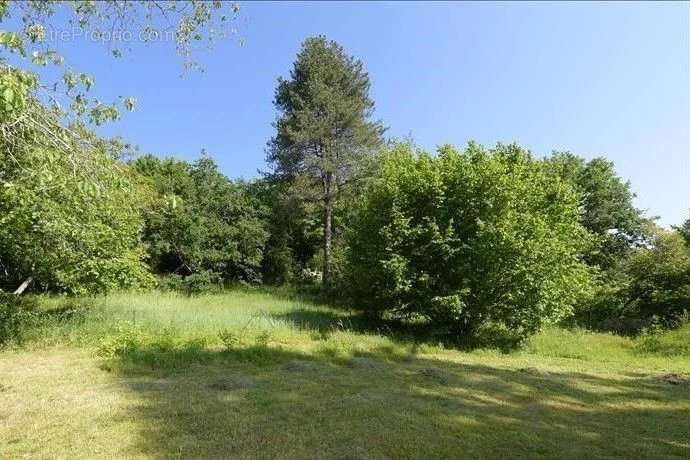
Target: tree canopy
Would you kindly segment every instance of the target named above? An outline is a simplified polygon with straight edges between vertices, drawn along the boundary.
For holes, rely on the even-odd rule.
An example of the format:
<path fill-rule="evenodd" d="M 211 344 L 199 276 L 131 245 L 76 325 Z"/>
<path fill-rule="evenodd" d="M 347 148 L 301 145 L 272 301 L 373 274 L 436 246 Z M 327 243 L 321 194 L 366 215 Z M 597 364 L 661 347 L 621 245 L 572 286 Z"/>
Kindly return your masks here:
<path fill-rule="evenodd" d="M 138 186 L 138 180 L 120 160 L 118 152 L 124 144 L 99 138 L 85 126 L 89 123 L 98 124 L 119 118 L 119 106 L 133 111 L 136 99 L 123 96 L 120 101 L 106 103 L 91 95 L 95 80 L 94 76 L 70 66 L 59 48 L 60 34 L 79 32 L 111 44 L 124 34 L 147 41 L 166 33 L 172 36 L 187 67 L 196 67 L 191 52 L 197 42 L 211 42 L 233 31 L 231 23 L 239 7 L 234 3 L 194 1 L 120 1 L 84 2 L 38 1 L 22 2 L 1 0 L 0 21 L 5 29 L 0 32 L 0 188 L 0 278 L 5 288 L 14 286 L 24 278 L 20 291 L 26 288 L 32 279 L 41 288 L 74 293 L 103 291 L 138 285 L 152 280 L 142 261 L 144 250 L 140 243 L 141 211 L 147 197 Z M 126 50 L 111 46 L 113 57 L 118 58 Z"/>
<path fill-rule="evenodd" d="M 173 273 L 188 275 L 202 271 L 210 271 L 228 280 L 260 281 L 263 250 L 268 235 L 264 225 L 262 208 L 247 190 L 247 184 L 232 182 L 219 172 L 216 164 L 210 157 L 204 156 L 192 164 L 170 158 L 162 160 L 150 155 L 137 158 L 132 164 L 135 171 L 147 178 L 155 191 L 155 200 L 144 212 L 143 240 L 147 247 L 152 268 L 159 273 Z"/>
<path fill-rule="evenodd" d="M 515 344 L 547 324 L 569 319 L 594 328 L 609 320 L 635 319 L 641 325 L 674 325 L 686 311 L 690 297 L 690 219 L 673 231 L 659 228 L 634 206 L 631 186 L 617 175 L 613 163 L 602 158 L 587 160 L 566 151 L 539 160 L 515 143 L 488 149 L 472 142 L 463 150 L 443 145 L 433 156 L 407 143 L 385 142 L 383 123 L 373 119 L 374 107 L 365 66 L 335 42 L 320 36 L 305 39 L 287 79 L 279 78 L 273 101 L 277 114 L 275 133 L 267 145 L 268 174 L 252 182 L 228 179 L 207 154 L 193 162 L 147 155 L 125 162 L 129 146 L 120 140 L 99 137 L 91 126 L 119 117 L 118 108 L 89 96 L 95 78 L 68 66 L 46 38 L 47 26 L 59 16 L 93 33 L 106 34 L 108 24 L 124 30 L 154 33 L 155 26 L 171 26 L 187 67 L 195 67 L 190 53 L 194 42 L 216 39 L 216 20 L 227 26 L 238 8 L 219 2 L 0 2 L 0 22 L 15 26 L 0 36 L 0 289 L 20 293 L 27 289 L 74 294 L 90 294 L 151 285 L 157 275 L 199 291 L 207 281 L 288 284 L 322 284 L 333 300 L 354 299 L 354 305 L 370 315 L 421 324 L 457 341 L 500 336 Z M 31 66 L 64 68 L 59 82 L 51 85 Z M 135 101 L 124 97 L 120 105 L 133 110 Z"/>
<path fill-rule="evenodd" d="M 14 288 L 23 280 L 32 279 L 42 288 L 76 293 L 97 292 L 146 284 L 152 280 L 143 264 L 144 250 L 139 244 L 140 214 L 145 198 L 131 173 L 112 156 L 119 146 L 100 139 L 81 126 L 69 130 L 62 127 L 58 114 L 30 100 L 21 115 L 14 114 L 13 122 L 2 127 L 13 131 L 0 142 L 0 279 L 6 287 Z"/>
<path fill-rule="evenodd" d="M 549 169 L 573 186 L 579 195 L 582 212 L 581 222 L 589 231 L 598 237 L 599 242 L 587 256 L 587 261 L 604 269 L 612 268 L 636 242 L 642 239 L 643 222 L 642 213 L 633 204 L 634 195 L 630 189 L 630 184 L 621 180 L 616 173 L 613 163 L 602 158 L 595 158 L 589 161 L 568 152 L 556 152 L 545 160 Z"/>

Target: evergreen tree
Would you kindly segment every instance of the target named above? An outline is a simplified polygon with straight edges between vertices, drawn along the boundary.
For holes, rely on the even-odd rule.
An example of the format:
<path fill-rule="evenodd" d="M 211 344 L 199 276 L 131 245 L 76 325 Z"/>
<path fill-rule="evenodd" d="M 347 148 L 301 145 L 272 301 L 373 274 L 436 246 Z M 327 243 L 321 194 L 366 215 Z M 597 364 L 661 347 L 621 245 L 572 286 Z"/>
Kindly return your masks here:
<path fill-rule="evenodd" d="M 306 38 L 298 55 L 288 80 L 280 78 L 275 94 L 274 104 L 280 115 L 275 124 L 276 134 L 269 143 L 267 160 L 273 167 L 273 177 L 304 189 L 305 196 L 313 195 L 320 204 L 323 212 L 323 282 L 328 285 L 332 269 L 333 212 L 342 189 L 357 179 L 355 171 L 358 160 L 380 144 L 384 129 L 380 122 L 370 120 L 375 106 L 369 95 L 370 81 L 361 61 L 347 55 L 340 45 L 321 36 Z"/>

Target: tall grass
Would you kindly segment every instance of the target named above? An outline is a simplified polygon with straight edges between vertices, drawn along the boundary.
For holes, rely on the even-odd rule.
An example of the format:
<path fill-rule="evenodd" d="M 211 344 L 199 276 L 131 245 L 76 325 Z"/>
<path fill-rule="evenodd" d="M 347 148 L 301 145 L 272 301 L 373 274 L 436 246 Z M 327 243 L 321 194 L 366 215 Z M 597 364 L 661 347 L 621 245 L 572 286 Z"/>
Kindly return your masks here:
<path fill-rule="evenodd" d="M 162 359 L 165 354 L 176 362 L 184 358 L 203 359 L 206 351 L 225 352 L 227 356 L 261 360 L 260 349 L 287 350 L 307 356 L 319 355 L 334 359 L 373 354 L 394 360 L 415 354 L 431 354 L 452 359 L 460 357 L 476 360 L 500 359 L 503 353 L 493 349 L 464 352 L 445 348 L 439 344 L 419 342 L 393 333 L 385 328 L 378 330 L 365 326 L 353 312 L 304 300 L 288 293 L 245 289 L 238 289 L 220 293 L 190 297 L 171 292 L 121 293 L 99 298 L 68 299 L 63 297 L 45 297 L 40 299 L 44 320 L 26 336 L 36 346 L 65 343 L 96 348 L 105 356 L 146 356 L 150 360 Z M 512 353 L 517 359 L 547 358 L 558 360 L 572 360 L 584 363 L 614 363 L 665 368 L 690 365 L 690 325 L 678 330 L 652 334 L 636 339 L 576 329 L 549 328 L 531 338 L 523 348 Z"/>
<path fill-rule="evenodd" d="M 690 322 L 686 319 L 678 328 L 661 333 L 657 331 L 644 334 L 639 339 L 636 344 L 636 350 L 642 353 L 672 357 L 680 357 L 690 355 Z"/>
<path fill-rule="evenodd" d="M 41 298 L 42 309 L 46 312 L 46 321 L 30 333 L 34 346 L 48 345 L 64 342 L 76 345 L 96 346 L 118 336 L 136 335 L 141 341 L 151 344 L 168 341 L 171 336 L 177 345 L 200 340 L 209 349 L 221 349 L 227 346 L 222 336 L 236 336 L 238 345 L 253 346 L 264 337 L 265 345 L 286 347 L 303 352 L 323 351 L 331 354 L 362 353 L 376 349 L 388 349 L 403 353 L 409 344 L 399 342 L 375 330 L 358 330 L 354 325 L 355 319 L 352 312 L 302 300 L 280 293 L 246 290 L 235 290 L 222 293 L 191 297 L 170 292 L 120 293 L 101 298 L 83 298 L 76 301 L 58 297 Z M 68 311 L 73 311 L 70 321 L 48 312 Z"/>

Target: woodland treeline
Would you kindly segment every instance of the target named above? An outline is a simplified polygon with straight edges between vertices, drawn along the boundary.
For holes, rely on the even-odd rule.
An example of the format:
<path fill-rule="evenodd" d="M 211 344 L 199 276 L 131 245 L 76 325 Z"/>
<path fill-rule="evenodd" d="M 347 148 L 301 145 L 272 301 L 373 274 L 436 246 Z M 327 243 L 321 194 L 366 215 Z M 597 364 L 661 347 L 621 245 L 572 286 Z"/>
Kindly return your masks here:
<path fill-rule="evenodd" d="M 551 323 L 573 324 L 628 333 L 652 326 L 673 327 L 683 321 L 690 304 L 690 218 L 681 228 L 663 229 L 634 205 L 630 184 L 617 175 L 614 164 L 604 158 L 587 159 L 566 151 L 541 157 L 516 144 L 441 146 L 434 152 L 423 151 L 412 142 L 387 138 L 384 121 L 375 120 L 369 78 L 362 63 L 334 42 L 322 36 L 306 38 L 288 76 L 278 80 L 273 103 L 276 110 L 275 134 L 266 144 L 267 171 L 251 181 L 229 179 L 207 153 L 192 163 L 157 154 L 135 154 L 124 140 L 99 138 L 92 125 L 120 116 L 116 108 L 83 97 L 92 83 L 86 74 L 67 73 L 69 110 L 50 103 L 36 74 L 11 64 L 13 58 L 3 58 L 0 79 L 0 285 L 6 293 L 101 294 L 120 289 L 178 289 L 191 294 L 236 284 L 291 285 L 359 310 L 374 318 L 390 318 L 429 325 L 429 332 L 460 341 L 468 337 L 506 337 L 517 342 Z M 27 55 L 26 43 L 41 42 L 38 22 L 20 32 L 0 34 L 3 50 L 17 56 Z M 37 54 L 33 59 L 57 59 L 51 54 Z M 135 102 L 129 98 L 121 102 L 129 109 Z"/>

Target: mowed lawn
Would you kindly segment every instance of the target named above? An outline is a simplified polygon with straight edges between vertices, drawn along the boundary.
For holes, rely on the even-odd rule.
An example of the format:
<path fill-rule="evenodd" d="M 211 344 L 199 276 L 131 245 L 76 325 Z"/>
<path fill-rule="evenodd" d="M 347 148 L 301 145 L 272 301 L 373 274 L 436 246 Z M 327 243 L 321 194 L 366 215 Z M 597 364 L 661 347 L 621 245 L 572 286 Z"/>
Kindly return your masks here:
<path fill-rule="evenodd" d="M 654 356 L 638 351 L 633 340 L 608 335 L 551 329 L 533 338 L 523 350 L 506 354 L 492 350 L 460 351 L 393 338 L 388 331 L 363 329 L 347 312 L 267 293 L 240 291 L 190 298 L 165 293 L 112 295 L 108 298 L 81 302 L 91 307 L 85 314 L 64 314 L 22 347 L 0 351 L 0 458 L 337 458 L 360 459 L 397 458 L 690 458 L 690 387 L 681 377 L 690 374 L 690 356 Z M 59 300 L 47 299 L 46 308 L 58 306 Z"/>

